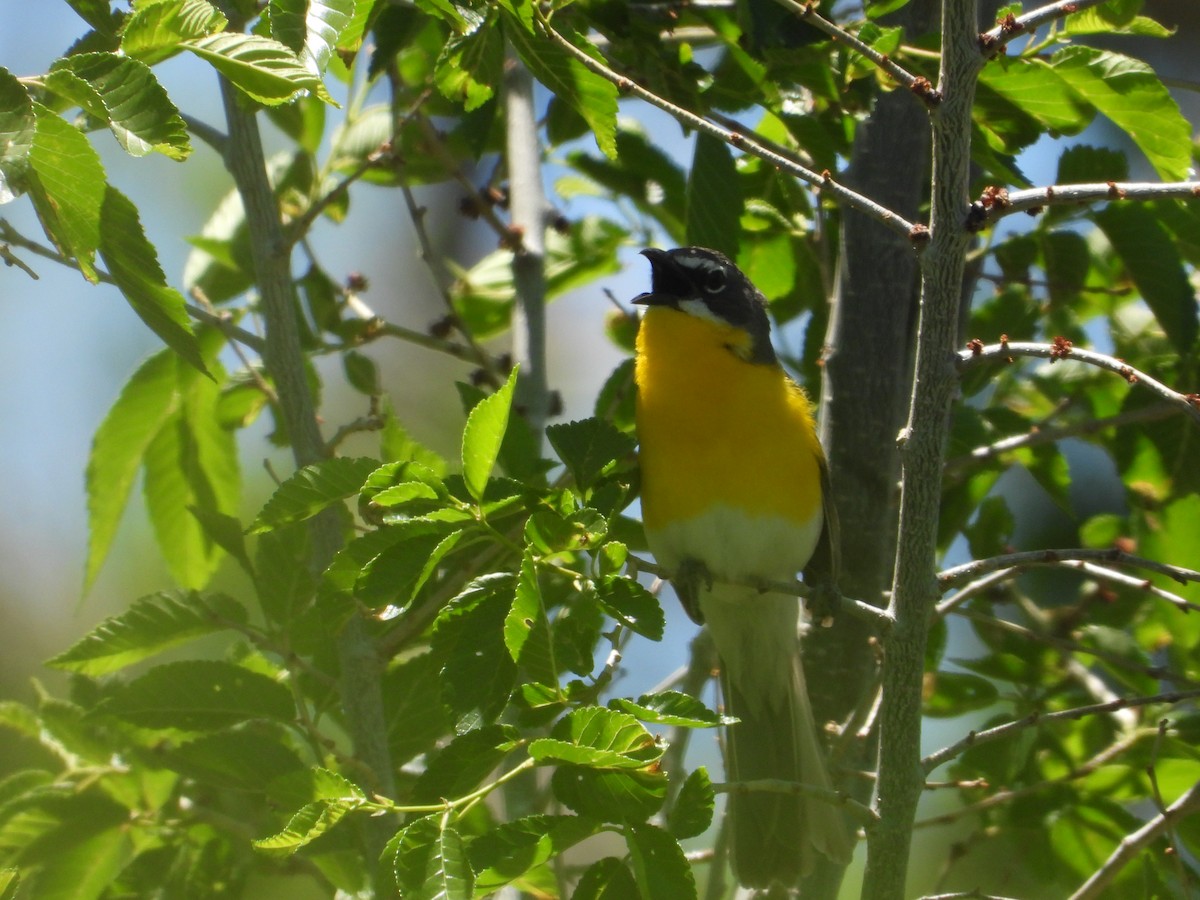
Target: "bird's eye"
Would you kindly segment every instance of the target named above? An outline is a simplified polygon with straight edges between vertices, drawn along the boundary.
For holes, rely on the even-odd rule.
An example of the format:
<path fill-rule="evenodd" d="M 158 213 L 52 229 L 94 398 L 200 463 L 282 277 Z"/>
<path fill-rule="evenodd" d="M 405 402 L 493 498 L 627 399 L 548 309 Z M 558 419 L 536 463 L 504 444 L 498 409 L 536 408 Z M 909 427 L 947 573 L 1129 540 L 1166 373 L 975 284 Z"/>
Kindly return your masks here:
<path fill-rule="evenodd" d="M 723 268 L 718 267 L 710 269 L 705 275 L 703 286 L 706 291 L 710 293 L 715 293 L 721 291 L 726 285 L 727 277 Z"/>

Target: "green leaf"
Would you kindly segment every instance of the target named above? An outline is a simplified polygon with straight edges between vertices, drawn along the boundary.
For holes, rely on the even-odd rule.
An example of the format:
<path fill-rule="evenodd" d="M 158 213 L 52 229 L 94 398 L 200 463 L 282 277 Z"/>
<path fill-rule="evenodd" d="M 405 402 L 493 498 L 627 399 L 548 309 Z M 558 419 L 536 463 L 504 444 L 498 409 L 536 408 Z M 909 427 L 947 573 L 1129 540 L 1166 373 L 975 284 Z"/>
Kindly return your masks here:
<path fill-rule="evenodd" d="M 715 807 L 715 792 L 706 769 L 701 766 L 691 772 L 685 780 L 668 815 L 668 827 L 671 834 L 678 839 L 696 837 L 704 833 L 711 825 Z"/>
<path fill-rule="evenodd" d="M 402 897 L 424 898 L 424 887 L 427 874 L 430 869 L 440 829 L 439 824 L 440 816 L 429 815 L 412 821 L 389 841 L 384 853 L 384 858 L 392 857 L 394 875 Z"/>
<path fill-rule="evenodd" d="M 106 175 L 98 155 L 85 136 L 45 107 L 35 103 L 33 107 L 36 120 L 35 131 L 29 153 L 28 189 L 42 225 L 49 237 L 64 255 L 75 260 L 86 278 L 94 283 L 97 279 L 94 263 L 95 253 L 101 242 L 101 211 L 106 199 Z"/>
<path fill-rule="evenodd" d="M 665 617 L 659 600 L 645 588 L 629 577 L 613 576 L 598 584 L 598 599 L 608 614 L 637 633 L 656 641 L 662 640 L 665 627 Z"/>
<path fill-rule="evenodd" d="M 620 822 L 643 821 L 660 810 L 666 798 L 668 782 L 666 774 L 658 770 L 600 769 L 561 763 L 555 771 L 550 783 L 556 798 L 572 811 L 604 821 Z"/>
<path fill-rule="evenodd" d="M 249 720 L 266 718 L 289 723 L 296 717 L 291 693 L 284 685 L 266 676 L 229 663 L 218 661 L 194 660 L 157 666 L 129 684 L 117 688 L 103 705 L 104 711 L 137 725 L 150 728 L 176 728 L 199 731 L 221 729 Z"/>
<path fill-rule="evenodd" d="M 634 824 L 626 827 L 625 834 L 632 867 L 642 896 L 646 898 L 669 897 L 684 900 L 697 897 L 695 881 L 689 864 L 677 841 L 662 829 L 650 824 Z"/>
<path fill-rule="evenodd" d="M 330 56 L 339 45 L 342 34 L 355 16 L 355 0 L 271 0 L 269 8 L 272 37 L 306 59 L 315 73 L 324 72 Z"/>
<path fill-rule="evenodd" d="M 587 491 L 604 469 L 613 462 L 633 453 L 636 444 L 632 437 L 619 431 L 609 423 L 597 418 L 589 418 L 551 426 L 546 429 L 547 438 L 581 490 Z"/>
<path fill-rule="evenodd" d="M 938 671 L 932 679 L 932 692 L 926 699 L 923 706 L 924 715 L 932 717 L 947 717 L 964 715 L 970 712 L 988 708 L 998 701 L 999 693 L 994 683 L 984 678 L 972 674 Z"/>
<path fill-rule="evenodd" d="M 173 577 L 180 585 L 197 590 L 207 585 L 223 554 L 221 546 L 211 538 L 192 511 L 195 507 L 217 515 L 230 515 L 240 502 L 240 476 L 233 434 L 220 426 L 215 413 L 220 391 L 218 384 L 181 367 L 178 373 L 182 389 L 181 404 L 150 443 L 145 454 L 143 491 L 155 536 Z M 219 377 L 223 375 L 216 362 L 212 364 Z M 220 337 L 209 331 L 210 343 Z"/>
<path fill-rule="evenodd" d="M 504 57 L 503 33 L 490 18 L 479 28 L 469 33 L 452 35 L 437 62 L 435 81 L 439 90 L 447 99 L 462 104 L 464 111 L 470 112 L 480 107 L 494 96 L 495 88 L 502 81 Z"/>
<path fill-rule="evenodd" d="M 6 69 L 0 66 L 0 205 L 10 202 L 26 190 L 26 180 L 29 167 L 29 157 L 34 143 L 37 122 L 32 101 L 24 86 Z"/>
<path fill-rule="evenodd" d="M 133 849 L 130 832 L 126 827 L 112 827 L 89 835 L 69 834 L 56 835 L 56 849 L 52 865 L 45 865 L 38 871 L 36 896 L 41 900 L 77 900 L 81 898 L 99 898 L 105 895 L 132 855 Z"/>
<path fill-rule="evenodd" d="M 508 423 L 514 389 L 518 373 L 514 368 L 505 383 L 495 393 L 479 402 L 469 413 L 463 432 L 462 451 L 463 479 L 472 496 L 478 501 L 482 500 L 487 484 L 497 460 Z"/>
<path fill-rule="evenodd" d="M 512 605 L 506 617 L 504 627 L 504 641 L 512 660 L 534 680 L 547 684 L 557 684 L 558 675 L 550 626 L 538 580 L 536 565 L 530 552 L 526 551 L 523 557 Z"/>
<path fill-rule="evenodd" d="M 435 623 L 432 638 L 432 651 L 445 661 L 442 673 L 443 700 L 459 716 L 478 710 L 488 722 L 500 714 L 515 686 L 516 668 L 503 641 L 503 626 L 511 605 L 511 576 L 505 575 L 491 579 L 478 579 L 448 605 Z"/>
<path fill-rule="evenodd" d="M 89 113 L 106 122 L 123 148 L 133 156 L 143 156 L 151 152 L 158 152 L 177 161 L 190 156 L 191 147 L 187 128 L 177 109 L 148 66 L 142 61 L 109 53 L 90 53 L 67 57 L 56 62 L 46 77 L 47 87 L 81 106 Z"/>
<path fill-rule="evenodd" d="M 621 697 L 610 700 L 609 706 L 634 716 L 644 722 L 675 727 L 704 728 L 732 724 L 736 719 L 720 715 L 706 707 L 700 700 L 690 695 L 675 691 L 664 691 L 651 694 L 643 694 L 635 702 Z"/>
<path fill-rule="evenodd" d="M 425 652 L 396 665 L 386 673 L 382 684 L 385 716 L 388 729 L 388 739 L 393 764 L 398 766 L 433 748 L 440 738 L 453 730 L 454 720 L 442 703 L 440 697 L 440 663 L 432 653 Z"/>
<path fill-rule="evenodd" d="M 439 831 L 433 846 L 428 865 L 426 878 L 420 896 L 443 900 L 470 900 L 474 895 L 475 878 L 467 857 L 462 836 L 451 826 L 447 825 Z"/>
<path fill-rule="evenodd" d="M 277 489 L 261 510 L 250 529 L 250 533 L 261 533 L 285 525 L 306 520 L 332 505 L 357 494 L 362 488 L 367 479 L 380 465 L 379 461 L 368 458 L 342 458 L 338 457 L 312 464 L 297 470 Z"/>
<path fill-rule="evenodd" d="M 85 570 L 84 590 L 89 590 L 110 549 L 135 477 L 142 464 L 146 451 L 164 423 L 170 419 L 179 402 L 177 366 L 173 354 L 163 350 L 149 359 L 134 373 L 96 432 L 87 466 L 86 483 L 89 529 L 88 555 Z"/>
<path fill-rule="evenodd" d="M 344 800 L 321 800 L 306 804 L 293 815 L 284 829 L 274 835 L 253 841 L 256 849 L 270 856 L 287 857 L 319 837 L 331 828 L 347 814 L 359 806 L 361 797 Z"/>
<path fill-rule="evenodd" d="M 253 35 L 223 32 L 208 37 L 186 41 L 181 46 L 210 63 L 222 75 L 253 99 L 266 105 L 274 105 L 288 101 L 301 92 L 310 91 L 325 100 L 328 96 L 322 81 L 308 69 L 297 55 L 284 45 L 274 40 Z"/>
<path fill-rule="evenodd" d="M 687 244 L 708 247 L 724 253 L 732 259 L 737 259 L 740 243 L 740 223 L 743 207 L 743 198 L 735 163 L 727 145 L 716 138 L 702 133 L 697 136 L 692 165 L 687 186 L 687 209 L 686 228 Z"/>
<path fill-rule="evenodd" d="M 505 28 L 505 35 L 536 79 L 583 117 L 590 126 L 598 147 L 609 159 L 617 156 L 616 125 L 618 92 L 616 86 L 604 78 L 592 72 L 568 53 L 546 39 L 536 37 L 524 28 L 518 26 Z M 566 32 L 565 37 L 589 55 L 599 59 L 599 53 L 585 40 Z"/>
<path fill-rule="evenodd" d="M 1175 242 L 1150 208 L 1138 203 L 1111 204 L 1091 215 L 1099 225 L 1172 344 L 1181 355 L 1189 353 L 1197 338 L 1198 314 L 1195 296 Z"/>
<path fill-rule="evenodd" d="M 1191 129 L 1174 100 L 1150 67 L 1143 62 L 1115 53 L 1082 46 L 1071 46 L 1058 50 L 1051 58 L 1051 67 L 1082 98 L 1090 103 L 1132 138 L 1164 180 L 1174 181 L 1186 179 L 1191 162 Z"/>
<path fill-rule="evenodd" d="M 91 676 L 108 674 L 185 642 L 247 621 L 246 611 L 237 601 L 225 595 L 202 596 L 194 593 L 183 597 L 160 593 L 137 599 L 125 612 L 105 620 L 83 638 L 48 661 L 46 665 Z"/>
<path fill-rule="evenodd" d="M 1040 59 L 1031 59 L 1002 57 L 988 64 L 981 73 L 979 84 L 986 102 L 988 92 L 993 92 L 1055 134 L 1073 135 L 1079 133 L 1094 117 L 1093 110 L 1055 69 Z M 987 115 L 993 112 L 992 106 L 985 103 L 983 109 Z"/>
<path fill-rule="evenodd" d="M 307 769 L 297 752 L 286 742 L 286 732 L 271 733 L 266 730 L 239 728 L 202 735 L 195 739 L 164 750 L 163 763 L 173 770 L 217 788 L 263 795 L 270 783 L 290 774 L 303 772 Z"/>
<path fill-rule="evenodd" d="M 109 274 L 139 318 L 185 361 L 202 373 L 209 374 L 197 345 L 182 295 L 167 285 L 154 247 L 145 236 L 137 210 L 133 203 L 115 188 L 106 186 L 101 215 L 102 231 L 99 242 L 99 250 Z"/>
<path fill-rule="evenodd" d="M 551 737 L 534 740 L 529 747 L 530 756 L 540 763 L 557 762 L 597 768 L 641 769 L 661 758 L 664 749 L 644 727 L 631 715 L 599 707 L 586 707 L 570 713 L 557 723 L 551 733 Z"/>
<path fill-rule="evenodd" d="M 5 868 L 0 870 L 0 900 L 15 900 L 20 883 L 20 873 L 18 869 L 14 868 Z"/>
<path fill-rule="evenodd" d="M 469 847 L 469 856 L 472 867 L 477 873 L 476 888 L 482 892 L 494 891 L 520 878 L 598 831 L 598 823 L 586 817 L 559 815 L 532 815 L 519 819 L 499 824 L 472 841 Z"/>
<path fill-rule="evenodd" d="M 489 725 L 462 733 L 432 758 L 412 789 L 413 802 L 418 804 L 435 803 L 443 799 L 459 798 L 475 790 L 502 762 L 507 755 L 520 744 L 520 735 L 513 727 L 505 725 Z"/>
<path fill-rule="evenodd" d="M 594 863 L 584 872 L 572 896 L 572 900 L 625 900 L 638 895 L 638 886 L 631 871 L 621 859 L 611 857 L 605 857 Z"/>
<path fill-rule="evenodd" d="M 201 38 L 224 31 L 228 23 L 224 15 L 206 0 L 180 0 L 169 2 L 140 2 L 126 21 L 121 34 L 121 50 L 126 55 L 152 65 L 165 59 L 180 51 L 184 42 Z"/>

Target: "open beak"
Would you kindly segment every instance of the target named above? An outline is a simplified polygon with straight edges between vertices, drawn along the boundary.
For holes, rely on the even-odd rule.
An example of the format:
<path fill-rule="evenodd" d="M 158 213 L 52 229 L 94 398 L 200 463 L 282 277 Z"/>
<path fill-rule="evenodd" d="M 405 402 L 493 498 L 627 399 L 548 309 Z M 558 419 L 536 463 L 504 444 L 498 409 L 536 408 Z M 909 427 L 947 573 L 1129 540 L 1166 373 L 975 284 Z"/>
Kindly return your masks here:
<path fill-rule="evenodd" d="M 691 287 L 684 272 L 667 251 L 655 248 L 648 248 L 640 251 L 650 262 L 652 269 L 651 276 L 652 286 L 651 290 L 632 299 L 633 304 L 646 306 L 665 305 L 676 306 L 680 299 L 691 294 Z"/>

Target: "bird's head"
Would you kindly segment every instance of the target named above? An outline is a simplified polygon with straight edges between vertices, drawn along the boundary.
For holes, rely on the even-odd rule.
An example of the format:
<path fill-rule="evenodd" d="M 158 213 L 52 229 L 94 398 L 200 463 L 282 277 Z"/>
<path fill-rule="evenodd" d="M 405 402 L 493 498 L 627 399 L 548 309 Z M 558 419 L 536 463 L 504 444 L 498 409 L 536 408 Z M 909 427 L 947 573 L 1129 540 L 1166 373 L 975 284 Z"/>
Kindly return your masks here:
<path fill-rule="evenodd" d="M 651 290 L 634 298 L 633 303 L 651 308 L 663 307 L 744 331 L 749 336 L 747 360 L 756 363 L 774 363 L 776 359 L 770 340 L 770 325 L 764 296 L 730 259 L 716 251 L 699 247 L 685 247 L 671 250 L 651 248 L 642 251 L 652 265 Z"/>

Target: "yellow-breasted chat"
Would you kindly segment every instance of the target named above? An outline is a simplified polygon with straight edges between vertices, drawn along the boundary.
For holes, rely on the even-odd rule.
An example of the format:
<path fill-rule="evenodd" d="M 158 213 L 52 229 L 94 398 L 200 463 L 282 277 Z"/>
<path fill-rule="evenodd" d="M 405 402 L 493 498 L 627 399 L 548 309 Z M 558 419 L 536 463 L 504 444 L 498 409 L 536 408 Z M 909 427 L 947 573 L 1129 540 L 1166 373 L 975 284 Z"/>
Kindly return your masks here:
<path fill-rule="evenodd" d="M 789 580 L 807 565 L 819 543 L 828 557 L 837 543 L 822 537 L 828 515 L 828 479 L 808 397 L 784 372 L 772 348 L 765 298 L 730 260 L 716 251 L 688 246 L 673 250 L 645 249 L 652 268 L 652 288 L 632 301 L 645 308 L 637 337 L 636 414 L 642 482 L 642 513 L 648 544 L 658 563 L 667 569 L 688 615 L 708 627 L 721 660 L 721 683 L 726 713 L 741 720 L 729 728 L 725 756 L 729 781 L 779 779 L 828 788 L 830 781 L 809 701 L 799 654 L 800 605 L 794 596 L 762 591 L 746 583 Z M 847 862 L 853 846 L 840 811 L 828 802 L 795 794 L 753 791 L 731 795 L 729 809 L 735 875 L 747 887 L 791 886 L 810 870 L 816 853 Z"/>

